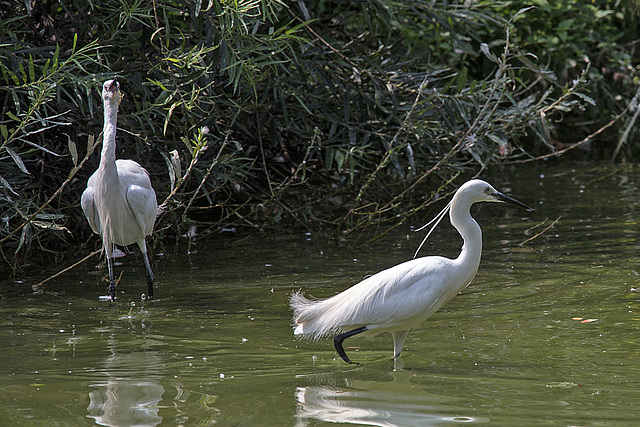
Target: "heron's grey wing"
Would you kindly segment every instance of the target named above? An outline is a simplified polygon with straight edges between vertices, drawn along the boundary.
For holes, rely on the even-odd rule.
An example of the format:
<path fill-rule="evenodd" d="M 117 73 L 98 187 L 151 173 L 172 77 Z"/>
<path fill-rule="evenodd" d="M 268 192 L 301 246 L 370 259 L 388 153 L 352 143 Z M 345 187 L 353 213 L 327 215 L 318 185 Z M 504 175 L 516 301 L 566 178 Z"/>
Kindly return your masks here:
<path fill-rule="evenodd" d="M 126 194 L 126 198 L 138 225 L 144 234 L 143 238 L 152 233 L 157 211 L 157 203 L 155 191 L 151 188 L 147 188 L 133 184 L 128 187 Z"/>
<path fill-rule="evenodd" d="M 96 234 L 100 234 L 100 221 L 99 216 L 96 209 L 94 201 L 94 189 L 91 187 L 87 187 L 83 193 L 81 199 L 81 206 L 91 228 Z"/>

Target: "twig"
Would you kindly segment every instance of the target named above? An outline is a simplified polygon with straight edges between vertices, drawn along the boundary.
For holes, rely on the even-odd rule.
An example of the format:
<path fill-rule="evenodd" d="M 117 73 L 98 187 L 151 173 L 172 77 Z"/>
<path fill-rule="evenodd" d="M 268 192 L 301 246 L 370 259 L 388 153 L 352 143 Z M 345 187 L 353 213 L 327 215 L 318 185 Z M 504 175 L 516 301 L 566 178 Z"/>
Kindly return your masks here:
<path fill-rule="evenodd" d="M 397 200 L 403 197 L 434 172 L 438 170 L 444 164 L 457 152 L 468 139 L 472 135 L 484 126 L 484 122 L 491 116 L 484 113 L 492 106 L 492 101 L 497 105 L 504 96 L 504 92 L 501 93 L 497 101 L 493 99 L 494 95 L 503 84 L 502 77 L 508 68 L 509 42 L 510 28 L 506 27 L 506 39 L 505 48 L 498 64 L 498 70 L 496 71 L 492 86 L 486 101 L 472 123 L 464 134 L 459 139 L 457 143 L 434 165 L 410 185 L 399 194 L 392 199 L 387 205 L 392 204 Z M 492 111 L 497 107 L 494 105 Z"/>
<path fill-rule="evenodd" d="M 263 169 L 270 193 L 273 198 L 273 189 L 272 184 L 267 165 L 267 162 L 264 149 L 263 141 L 261 133 L 261 126 L 257 126 L 257 136 L 262 162 Z M 256 123 L 260 123 L 258 115 L 258 109 L 256 109 Z"/>
<path fill-rule="evenodd" d="M 382 170 L 388 163 L 391 159 L 394 149 L 394 145 L 400 134 L 405 129 L 409 119 L 416 107 L 422 95 L 424 87 L 428 84 L 429 74 L 427 74 L 419 86 L 418 92 L 410 109 L 407 113 L 402 123 L 397 130 L 387 147 L 385 154 L 374 171 L 369 175 L 366 181 L 360 189 L 352 206 L 336 228 L 333 233 L 332 238 L 335 238 L 337 234 L 349 218 L 354 212 L 358 208 L 358 204 L 361 200 L 370 185 L 380 170 Z"/>
<path fill-rule="evenodd" d="M 640 86 L 635 95 L 629 103 L 628 106 L 634 103 L 636 110 L 631 120 L 628 124 L 624 132 L 617 145 L 611 160 L 613 162 L 617 156 L 622 146 L 627 140 L 630 132 L 637 119 L 640 114 L 640 106 L 638 106 L 638 102 L 640 99 Z"/>
<path fill-rule="evenodd" d="M 37 294 L 43 294 L 42 286 L 47 282 L 59 276 L 76 267 L 84 262 L 90 258 L 100 253 L 103 249 L 99 249 L 86 256 L 86 257 L 70 266 L 53 275 L 42 281 L 36 284 L 32 285 L 32 290 Z"/>
<path fill-rule="evenodd" d="M 611 177 L 628 168 L 632 165 L 626 164 L 622 166 L 607 174 L 602 176 L 598 176 L 598 177 L 584 184 L 587 187 L 599 182 L 600 182 Z"/>
<path fill-rule="evenodd" d="M 170 194 L 166 197 L 164 201 L 159 208 L 161 208 L 160 210 L 162 213 L 168 205 L 168 203 L 174 196 L 185 181 L 190 175 L 195 165 L 198 161 L 202 153 L 208 148 L 208 144 L 206 142 L 201 148 L 197 150 L 195 154 L 192 158 L 189 166 L 181 178 L 177 182 Z"/>
<path fill-rule="evenodd" d="M 538 237 L 554 226 L 562 217 L 563 216 L 559 216 L 559 217 L 543 230 L 540 232 L 529 238 L 518 244 L 520 245 L 517 246 L 523 246 L 524 244 L 529 242 Z"/>
<path fill-rule="evenodd" d="M 438 200 L 434 200 L 434 196 L 451 184 L 460 174 L 460 172 L 458 172 L 444 183 L 440 187 L 437 191 L 436 191 L 427 199 L 423 203 L 418 206 L 411 209 L 408 212 L 404 213 L 399 221 L 381 233 L 368 240 L 365 244 L 370 244 L 387 234 L 394 229 L 401 225 L 415 214 L 423 209 L 428 206 L 436 202 Z M 452 195 L 454 191 L 441 197 L 445 199 Z M 441 198 L 437 199 L 440 200 Z"/>
<path fill-rule="evenodd" d="M 202 179 L 200 183 L 196 189 L 193 193 L 191 198 L 188 203 L 183 212 L 181 223 L 184 224 L 186 220 L 187 213 L 195 199 L 197 195 L 203 187 L 213 168 L 213 167 L 217 165 L 225 147 L 227 146 L 229 134 L 227 133 L 223 142 L 216 156 L 207 170 Z"/>
<path fill-rule="evenodd" d="M 571 150 L 591 141 L 595 137 L 614 124 L 625 114 L 629 108 L 628 105 L 622 112 L 615 117 L 608 123 L 592 133 L 583 139 L 569 146 L 557 151 L 544 155 L 536 157 L 525 159 L 520 160 L 508 161 L 503 162 L 503 164 L 520 164 L 527 163 L 535 161 L 542 160 L 553 157 L 558 157 L 570 150 Z"/>
<path fill-rule="evenodd" d="M 296 20 L 302 24 L 305 30 L 319 41 L 329 49 L 352 67 L 357 70 L 362 71 L 361 67 L 353 61 L 349 57 L 345 55 L 324 39 L 316 32 L 311 28 L 310 23 L 304 21 L 292 11 L 287 7 L 287 12 Z"/>
<path fill-rule="evenodd" d="M 467 130 L 458 140 L 454 146 L 428 170 L 420 176 L 406 188 L 383 206 L 381 210 L 387 209 L 394 204 L 412 190 L 434 172 L 438 170 L 444 164 L 457 152 L 468 139 L 470 135 L 472 135 L 484 126 L 484 122 L 491 116 L 485 114 L 492 104 L 492 100 L 497 103 L 503 98 L 504 93 L 501 94 L 497 102 L 493 98 L 495 93 L 501 86 L 502 78 L 508 67 L 508 48 L 509 32 L 507 27 L 507 42 L 499 64 L 499 68 L 496 73 L 490 92 L 485 103 L 471 125 Z M 347 215 L 348 216 L 356 209 L 356 205 L 361 195 L 359 194 L 356 202 Z M 334 233 L 334 237 L 346 220 L 346 216 Z M 404 124 L 413 110 L 413 106 L 399 130 L 400 131 L 404 126 Z M 347 232 L 347 234 L 353 231 L 355 227 Z M 361 189 L 362 194 L 365 189 Z M 495 110 L 495 104 L 492 110 Z M 414 210 L 413 213 L 418 212 Z"/>

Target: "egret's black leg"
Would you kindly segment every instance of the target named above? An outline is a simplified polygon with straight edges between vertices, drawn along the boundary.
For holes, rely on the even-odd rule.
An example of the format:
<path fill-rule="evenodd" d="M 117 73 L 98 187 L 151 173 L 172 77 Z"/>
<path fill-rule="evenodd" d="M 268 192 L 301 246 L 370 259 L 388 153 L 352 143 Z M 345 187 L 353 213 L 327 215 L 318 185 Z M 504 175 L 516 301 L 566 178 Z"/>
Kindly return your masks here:
<path fill-rule="evenodd" d="M 107 261 L 109 280 L 109 292 L 111 299 L 112 302 L 116 301 L 115 300 L 115 294 L 116 286 L 113 273 L 112 259 L 108 254 L 107 257 Z"/>
<path fill-rule="evenodd" d="M 360 327 L 338 335 L 334 337 L 334 345 L 337 352 L 345 362 L 350 363 L 355 363 L 350 360 L 347 355 L 343 347 L 342 343 L 345 339 L 357 334 L 367 331 L 369 329 L 365 326 Z"/>
<path fill-rule="evenodd" d="M 153 287 L 154 275 L 151 268 L 149 260 L 146 252 L 143 253 L 146 269 L 147 267 L 147 283 L 148 291 L 147 298 L 149 299 L 153 299 Z"/>
<path fill-rule="evenodd" d="M 149 299 L 153 299 L 153 277 L 148 275 L 147 276 L 147 283 L 148 291 L 147 298 Z"/>

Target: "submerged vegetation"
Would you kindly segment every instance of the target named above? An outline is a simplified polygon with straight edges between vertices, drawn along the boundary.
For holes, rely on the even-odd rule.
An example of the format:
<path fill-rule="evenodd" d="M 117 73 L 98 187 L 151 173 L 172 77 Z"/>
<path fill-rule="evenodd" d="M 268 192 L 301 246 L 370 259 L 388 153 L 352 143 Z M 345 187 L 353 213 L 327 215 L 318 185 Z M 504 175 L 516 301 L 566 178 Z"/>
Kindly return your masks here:
<path fill-rule="evenodd" d="M 101 2 L 4 2 L 0 15 L 0 215 L 1 271 L 17 271 L 33 253 L 67 258 L 69 249 L 88 244 L 86 253 L 97 247 L 79 206 L 80 196 L 99 161 L 102 110 L 99 91 L 102 82 L 117 75 L 124 93 L 118 124 L 118 158 L 134 158 L 150 171 L 159 201 L 168 205 L 156 225 L 156 245 L 236 226 L 259 229 L 285 226 L 329 230 L 335 238 L 348 238 L 373 225 L 382 233 L 429 205 L 460 171 L 478 172 L 490 166 L 529 162 L 557 156 L 577 147 L 590 149 L 584 155 L 592 159 L 636 159 L 640 144 L 628 136 L 638 132 L 640 77 L 638 46 L 639 10 L 635 0 L 546 2 L 494 1 L 298 1 L 109 1 Z"/>

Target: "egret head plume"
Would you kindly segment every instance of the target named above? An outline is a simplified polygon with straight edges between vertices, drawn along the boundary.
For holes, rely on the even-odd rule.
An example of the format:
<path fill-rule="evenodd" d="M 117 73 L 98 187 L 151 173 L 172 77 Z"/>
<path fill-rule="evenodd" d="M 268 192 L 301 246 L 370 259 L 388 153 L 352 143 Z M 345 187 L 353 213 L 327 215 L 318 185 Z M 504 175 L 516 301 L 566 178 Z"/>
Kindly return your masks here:
<path fill-rule="evenodd" d="M 444 217 L 449 211 L 451 207 L 453 200 L 446 205 L 444 209 L 437 214 L 433 219 L 423 226 L 414 231 L 419 232 L 424 229 L 435 222 L 435 223 L 424 238 L 414 254 L 414 258 L 416 258 L 418 253 L 428 238 Z"/>

